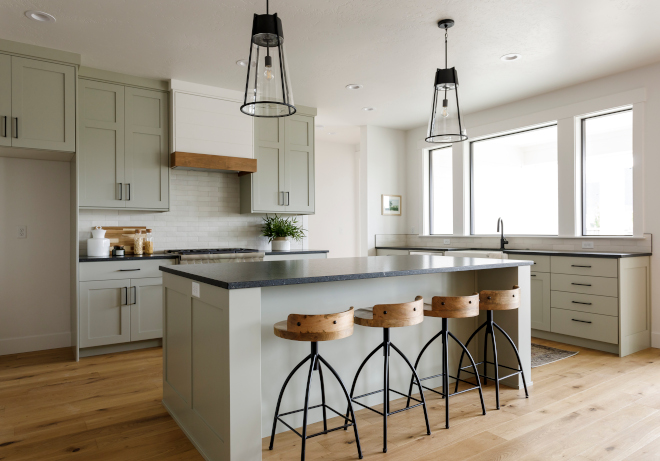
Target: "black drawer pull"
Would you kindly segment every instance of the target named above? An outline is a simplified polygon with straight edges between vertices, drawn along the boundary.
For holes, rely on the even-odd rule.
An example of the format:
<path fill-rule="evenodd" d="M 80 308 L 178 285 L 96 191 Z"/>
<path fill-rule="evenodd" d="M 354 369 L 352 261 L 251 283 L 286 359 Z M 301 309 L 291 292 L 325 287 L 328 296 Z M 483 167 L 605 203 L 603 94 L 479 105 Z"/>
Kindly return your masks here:
<path fill-rule="evenodd" d="M 572 319 L 572 321 L 574 321 L 578 322 L 591 324 L 592 323 L 591 321 L 587 321 L 576 319 Z"/>
<path fill-rule="evenodd" d="M 572 301 L 572 303 L 586 305 L 592 305 L 592 303 L 590 302 L 586 302 Z"/>
<path fill-rule="evenodd" d="M 575 283 L 574 282 L 570 284 L 580 286 L 586 286 L 590 287 L 592 286 L 591 284 Z"/>
<path fill-rule="evenodd" d="M 590 265 L 571 265 L 571 267 L 584 268 L 592 268 L 592 266 Z"/>
<path fill-rule="evenodd" d="M 138 271 L 142 269 L 137 268 L 139 269 L 121 269 L 118 271 Z"/>
<path fill-rule="evenodd" d="M 536 277 L 536 274 L 532 274 L 529 276 L 533 277 Z"/>

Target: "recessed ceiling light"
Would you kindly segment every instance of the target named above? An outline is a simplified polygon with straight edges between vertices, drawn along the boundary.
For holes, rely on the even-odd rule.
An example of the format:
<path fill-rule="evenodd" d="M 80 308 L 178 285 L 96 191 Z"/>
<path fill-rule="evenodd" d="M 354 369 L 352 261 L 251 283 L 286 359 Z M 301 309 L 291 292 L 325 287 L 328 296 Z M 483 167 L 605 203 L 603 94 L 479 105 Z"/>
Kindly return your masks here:
<path fill-rule="evenodd" d="M 522 58 L 522 55 L 517 53 L 510 53 L 508 54 L 502 55 L 500 59 L 503 61 L 508 62 L 512 61 L 519 60 Z"/>
<path fill-rule="evenodd" d="M 347 84 L 345 88 L 349 90 L 358 90 L 363 88 L 363 85 L 359 84 Z"/>
<path fill-rule="evenodd" d="M 40 22 L 55 22 L 57 18 L 47 13 L 39 11 L 29 10 L 24 13 L 27 18 Z"/>
<path fill-rule="evenodd" d="M 372 107 L 363 107 L 363 110 L 369 112 L 369 111 L 373 111 L 376 109 Z"/>

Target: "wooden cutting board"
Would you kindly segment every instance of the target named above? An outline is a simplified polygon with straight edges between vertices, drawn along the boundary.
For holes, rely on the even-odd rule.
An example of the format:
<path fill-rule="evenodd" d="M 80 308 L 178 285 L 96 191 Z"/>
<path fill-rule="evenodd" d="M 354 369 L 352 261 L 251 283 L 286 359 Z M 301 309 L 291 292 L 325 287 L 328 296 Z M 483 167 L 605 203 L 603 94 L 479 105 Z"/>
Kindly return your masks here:
<path fill-rule="evenodd" d="M 106 230 L 105 238 L 110 239 L 110 253 L 115 245 L 123 245 L 125 248 L 125 254 L 133 254 L 134 250 L 133 245 L 135 232 L 142 229 L 146 231 L 146 227 L 142 226 L 127 227 L 121 226 L 102 226 L 102 229 Z"/>

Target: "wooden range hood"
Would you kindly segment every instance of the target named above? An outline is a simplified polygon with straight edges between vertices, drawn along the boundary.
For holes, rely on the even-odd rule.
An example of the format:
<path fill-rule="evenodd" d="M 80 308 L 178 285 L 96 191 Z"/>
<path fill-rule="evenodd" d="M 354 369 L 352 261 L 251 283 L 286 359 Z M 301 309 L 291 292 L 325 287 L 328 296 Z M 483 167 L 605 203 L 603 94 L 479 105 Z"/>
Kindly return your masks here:
<path fill-rule="evenodd" d="M 210 170 L 229 173 L 236 173 L 240 176 L 257 172 L 257 160 L 249 158 L 222 156 L 181 152 L 175 152 L 170 155 L 170 167 L 173 168 L 192 170 Z"/>

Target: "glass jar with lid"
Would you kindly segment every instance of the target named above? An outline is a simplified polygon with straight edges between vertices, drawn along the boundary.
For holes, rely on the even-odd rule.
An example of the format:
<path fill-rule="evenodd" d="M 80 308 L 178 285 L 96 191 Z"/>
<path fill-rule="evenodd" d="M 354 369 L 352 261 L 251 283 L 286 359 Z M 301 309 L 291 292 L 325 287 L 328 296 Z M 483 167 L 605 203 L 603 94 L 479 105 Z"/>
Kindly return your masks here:
<path fill-rule="evenodd" d="M 144 239 L 144 253 L 147 254 L 153 254 L 154 252 L 154 240 L 152 232 L 152 229 L 147 229 L 146 231 L 146 235 Z"/>
<path fill-rule="evenodd" d="M 136 231 L 134 238 L 134 246 L 133 251 L 135 255 L 142 255 L 144 252 L 144 237 L 143 230 L 141 229 Z"/>

